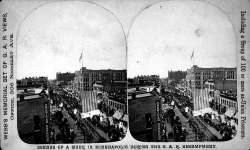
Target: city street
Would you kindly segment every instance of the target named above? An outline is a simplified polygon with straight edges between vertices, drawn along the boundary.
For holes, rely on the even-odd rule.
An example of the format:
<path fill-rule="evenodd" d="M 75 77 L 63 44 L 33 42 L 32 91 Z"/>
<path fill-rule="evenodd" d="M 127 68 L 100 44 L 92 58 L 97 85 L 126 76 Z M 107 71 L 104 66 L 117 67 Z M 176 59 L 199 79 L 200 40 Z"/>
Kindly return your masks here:
<path fill-rule="evenodd" d="M 188 119 L 183 116 L 183 115 L 177 107 L 176 105 L 174 109 L 175 114 L 176 118 L 178 116 L 180 119 L 180 121 L 182 125 L 183 126 L 185 127 L 188 134 L 186 137 L 186 140 L 184 141 L 189 142 L 195 141 L 195 133 L 194 133 L 192 128 L 190 126 L 188 122 Z M 167 119 L 167 117 L 164 122 L 164 127 L 166 126 L 167 129 L 166 134 L 169 135 L 170 132 L 174 133 L 173 130 L 173 126 L 172 128 L 171 124 Z M 175 139 L 171 137 L 171 138 L 168 137 L 168 141 L 170 142 L 174 142 L 175 140 Z"/>
<path fill-rule="evenodd" d="M 64 107 L 62 111 L 63 117 L 64 118 L 66 118 L 67 119 L 71 129 L 73 129 L 76 136 L 75 135 L 74 143 L 83 143 L 84 141 L 84 135 L 81 130 L 79 130 L 74 119 L 72 119 L 72 118 L 66 110 Z M 54 130 L 55 128 L 55 133 L 56 143 L 63 143 L 63 141 L 60 137 L 59 136 L 59 139 L 57 135 L 61 135 L 61 130 L 60 130 L 58 125 L 53 122 L 52 127 Z"/>
<path fill-rule="evenodd" d="M 195 140 L 195 135 L 192 128 L 190 126 L 187 120 L 189 120 L 183 116 L 183 115 L 177 107 L 177 105 L 174 110 L 174 111 L 176 115 L 177 116 L 179 117 L 183 127 L 184 126 L 185 126 L 186 130 L 188 133 L 188 135 L 186 137 L 186 142 L 196 141 Z"/>

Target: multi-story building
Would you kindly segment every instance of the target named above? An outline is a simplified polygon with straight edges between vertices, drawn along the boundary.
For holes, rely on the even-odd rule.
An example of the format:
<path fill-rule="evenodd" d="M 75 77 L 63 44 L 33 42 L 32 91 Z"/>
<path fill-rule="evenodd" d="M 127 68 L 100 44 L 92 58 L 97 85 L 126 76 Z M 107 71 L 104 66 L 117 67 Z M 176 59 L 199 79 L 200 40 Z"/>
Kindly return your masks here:
<path fill-rule="evenodd" d="M 128 85 L 133 85 L 134 83 L 134 78 L 129 78 L 127 79 Z"/>
<path fill-rule="evenodd" d="M 20 97 L 17 102 L 17 126 L 19 135 L 22 141 L 26 143 L 33 144 L 45 144 L 50 142 L 49 140 L 50 136 L 49 129 L 50 106 L 50 100 L 47 99 L 46 96 L 42 96 L 41 94 L 28 93 L 24 93 L 19 96 Z"/>
<path fill-rule="evenodd" d="M 75 73 L 66 72 L 66 73 L 57 72 L 56 75 L 56 80 L 59 81 L 63 81 L 67 82 L 70 81 L 74 81 Z"/>
<path fill-rule="evenodd" d="M 221 80 L 217 79 L 213 80 L 214 79 L 211 79 L 207 80 L 204 84 L 204 88 L 207 88 L 209 92 L 213 93 L 216 90 L 223 91 L 227 92 L 226 91 L 229 93 L 236 93 L 237 91 L 237 82 L 236 78 L 235 80 Z"/>
<path fill-rule="evenodd" d="M 133 82 L 133 84 L 146 84 L 150 85 L 155 84 L 159 84 L 160 80 L 160 79 L 159 75 L 142 75 L 140 76 L 134 77 Z"/>
<path fill-rule="evenodd" d="M 181 71 L 183 70 L 179 71 L 181 70 L 175 71 L 171 71 L 173 70 L 169 71 L 168 72 L 168 82 L 174 81 L 178 82 L 182 80 L 183 79 L 185 79 L 187 74 L 187 71 Z"/>
<path fill-rule="evenodd" d="M 86 69 L 86 67 L 82 67 L 80 70 L 75 72 L 75 81 L 74 90 L 79 91 L 77 92 L 86 91 L 93 91 L 93 85 L 96 83 L 103 86 L 103 90 L 107 92 L 113 92 L 120 91 L 124 91 L 126 88 L 127 73 L 125 69 L 123 70 L 113 70 L 109 69 L 105 70 L 96 70 Z"/>
<path fill-rule="evenodd" d="M 136 140 L 146 142 L 157 142 L 162 140 L 162 136 L 161 115 L 161 101 L 157 95 L 150 93 L 141 93 L 139 94 L 135 92 L 136 93 L 129 93 L 128 100 L 129 114 L 129 125 L 131 134 Z"/>
<path fill-rule="evenodd" d="M 18 85 L 21 86 L 36 86 L 47 85 L 48 81 L 48 77 L 42 76 L 40 77 L 28 77 L 27 79 L 27 77 L 23 79 L 20 80 L 22 81 L 18 80 L 17 81 Z"/>
<path fill-rule="evenodd" d="M 214 96 L 214 102 L 213 104 L 215 109 L 220 113 L 222 113 L 231 118 L 235 118 L 236 121 L 238 121 L 238 114 L 237 116 L 238 109 L 238 105 L 236 95 L 232 93 L 222 93 L 218 90 L 216 90 Z"/>
<path fill-rule="evenodd" d="M 112 96 L 108 96 L 107 102 L 109 109 L 113 109 L 114 111 L 121 110 L 121 112 L 125 113 L 126 115 L 127 113 L 127 108 L 125 99 L 119 98 Z"/>
<path fill-rule="evenodd" d="M 223 81 L 224 80 L 236 80 L 237 78 L 237 72 L 236 68 L 226 68 L 222 67 L 218 68 L 203 68 L 199 67 L 196 65 L 195 64 L 192 68 L 187 70 L 186 83 L 186 88 L 190 90 L 193 89 L 201 89 L 205 88 L 204 83 L 205 85 L 205 82 L 212 79 L 213 80 L 219 82 L 219 80 Z"/>

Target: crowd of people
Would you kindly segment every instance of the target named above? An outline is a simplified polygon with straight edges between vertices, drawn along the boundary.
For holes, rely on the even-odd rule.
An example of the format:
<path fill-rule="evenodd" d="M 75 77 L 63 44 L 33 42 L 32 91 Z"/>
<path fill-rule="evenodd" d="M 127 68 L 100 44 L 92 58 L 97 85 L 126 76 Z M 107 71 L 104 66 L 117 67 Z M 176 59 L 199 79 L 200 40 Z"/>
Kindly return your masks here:
<path fill-rule="evenodd" d="M 189 135 L 188 134 L 195 134 L 195 139 L 191 139 L 194 141 L 206 141 L 208 140 L 205 135 L 204 133 L 205 129 L 201 129 L 201 126 L 199 126 L 197 121 L 195 121 L 195 117 L 193 115 L 192 117 L 193 104 L 189 96 L 185 95 L 182 93 L 174 89 L 172 92 L 169 92 L 165 90 L 166 91 L 162 92 L 164 97 L 164 103 L 166 103 L 172 107 L 172 109 L 168 109 L 168 110 L 169 111 L 165 112 L 167 119 L 168 122 L 171 122 L 171 125 L 173 129 L 173 133 L 169 132 L 169 137 L 173 137 L 175 141 L 184 141 L 188 140 L 185 138 Z M 187 132 L 186 129 L 186 125 L 188 124 L 183 125 L 181 122 L 179 117 L 177 116 L 176 115 L 173 109 L 175 108 L 176 106 L 180 111 L 183 116 L 187 119 L 192 132 L 190 133 Z"/>
<path fill-rule="evenodd" d="M 117 123 L 115 123 L 112 125 L 111 126 L 108 120 L 108 123 L 101 121 L 103 122 L 100 122 L 100 118 L 97 117 L 99 116 L 96 116 L 92 118 L 92 123 L 98 128 L 105 132 L 110 138 L 112 142 L 122 140 L 120 139 L 121 135 L 121 129 L 119 129 L 119 127 Z"/>
<path fill-rule="evenodd" d="M 206 129 L 200 129 L 200 127 L 196 121 L 195 122 L 194 116 L 192 116 L 193 105 L 192 101 L 189 96 L 188 96 L 181 92 L 174 90 L 176 91 L 168 94 L 172 94 L 172 96 L 168 96 L 168 97 L 172 97 L 172 100 L 175 101 L 175 105 L 179 108 L 183 116 L 189 120 L 189 123 L 193 130 L 198 136 L 196 140 L 207 140 L 207 137 L 206 139 L 203 131 Z M 209 125 L 219 132 L 222 136 L 222 139 L 214 139 L 212 140 L 223 141 L 227 141 L 231 139 L 235 136 L 236 132 L 236 128 L 235 125 L 231 125 L 228 121 L 226 122 L 219 122 L 221 121 L 214 122 L 212 119 L 211 115 L 208 113 L 207 113 L 203 116 L 195 116 L 197 117 L 204 122 L 204 123 Z"/>
<path fill-rule="evenodd" d="M 61 132 L 56 135 L 51 135 L 52 139 L 56 138 L 53 136 L 57 136 L 56 137 L 57 142 L 58 140 L 62 140 L 63 143 L 73 143 L 74 141 L 75 136 L 76 136 L 74 132 L 74 129 L 72 127 L 71 128 L 69 123 L 67 119 L 68 118 L 64 118 L 62 113 L 60 112 L 62 111 L 57 111 L 57 113 L 55 115 L 55 124 L 58 125 L 60 131 Z"/>
<path fill-rule="evenodd" d="M 111 141 L 118 141 L 122 139 L 120 138 L 125 136 L 123 133 L 123 128 L 119 128 L 119 122 L 118 122 L 114 119 L 112 119 L 112 125 L 109 120 L 110 117 L 105 115 L 105 119 L 104 120 L 103 116 L 98 115 L 94 115 L 85 119 L 84 122 L 81 116 L 81 103 L 79 98 L 76 98 L 68 95 L 62 92 L 58 92 L 60 93 L 54 93 L 52 98 L 51 96 L 52 103 L 55 107 L 60 108 L 59 111 L 56 111 L 52 118 L 54 120 L 55 124 L 59 126 L 60 131 L 60 135 L 54 135 L 52 132 L 51 137 L 52 141 L 56 141 L 52 139 L 59 139 L 63 141 L 63 143 L 70 143 L 74 142 L 74 138 L 77 136 L 74 133 L 74 132 L 73 128 L 70 128 L 67 118 L 64 118 L 61 110 L 65 109 L 72 119 L 74 119 L 75 123 L 75 124 L 79 130 L 81 130 L 83 134 L 87 134 L 86 131 L 87 131 L 91 132 L 90 136 L 96 136 L 92 139 L 94 140 L 84 141 L 87 142 L 100 142 L 107 141 L 107 138 L 105 139 L 101 137 L 103 137 L 102 133 L 106 134 L 109 138 L 108 139 Z M 106 113 L 101 110 L 103 109 L 99 109 L 103 114 Z M 102 99 L 103 97 L 101 96 L 96 97 Z M 112 116 L 112 112 L 110 115 Z M 87 138 L 89 137 L 84 137 Z"/>
<path fill-rule="evenodd" d="M 165 141 L 167 141 L 167 139 L 174 139 L 174 141 L 182 141 L 182 142 L 186 141 L 186 137 L 188 134 L 186 130 L 186 128 L 184 124 L 183 125 L 179 117 L 179 116 L 176 115 L 174 109 L 176 105 L 178 108 L 178 103 L 174 100 L 175 98 L 172 93 L 168 92 L 169 91 L 165 91 L 161 93 L 164 98 L 164 103 L 172 107 L 170 107 L 170 108 L 165 111 L 163 116 L 163 120 L 165 120 L 170 123 L 172 128 L 173 128 L 173 131 L 169 132 L 167 136 L 166 131 L 166 127 L 164 127 L 163 134 L 164 132 L 163 138 L 164 136 Z"/>
<path fill-rule="evenodd" d="M 50 127 L 49 129 L 51 130 L 50 135 L 51 142 L 53 143 L 61 141 L 64 143 L 73 143 L 74 141 L 75 136 L 76 136 L 74 132 L 74 128 L 70 126 L 70 124 L 67 118 L 65 118 L 62 112 L 63 109 L 68 109 L 65 104 L 64 106 L 62 102 L 62 97 L 59 95 L 55 94 L 51 97 L 52 101 L 52 107 L 53 105 L 56 109 L 51 115 L 51 122 Z M 59 133 L 55 133 L 55 128 L 52 127 L 52 123 L 55 123 L 53 124 L 59 127 L 57 128 L 61 131 Z"/>
<path fill-rule="evenodd" d="M 230 124 L 231 123 L 223 122 L 215 123 L 211 120 L 211 116 L 210 118 L 208 114 L 206 115 L 205 115 L 202 117 L 201 118 L 207 123 L 217 130 L 222 136 L 222 140 L 221 138 L 222 141 L 227 141 L 232 139 L 236 134 L 236 128 L 235 126 Z"/>

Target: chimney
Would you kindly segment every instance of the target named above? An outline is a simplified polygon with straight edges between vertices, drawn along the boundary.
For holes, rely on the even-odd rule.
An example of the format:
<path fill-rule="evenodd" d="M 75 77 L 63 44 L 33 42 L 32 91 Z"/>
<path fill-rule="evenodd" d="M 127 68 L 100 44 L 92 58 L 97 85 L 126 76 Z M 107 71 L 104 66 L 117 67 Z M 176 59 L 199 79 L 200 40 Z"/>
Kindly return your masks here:
<path fill-rule="evenodd" d="M 136 99 L 136 93 L 132 93 L 132 99 Z"/>

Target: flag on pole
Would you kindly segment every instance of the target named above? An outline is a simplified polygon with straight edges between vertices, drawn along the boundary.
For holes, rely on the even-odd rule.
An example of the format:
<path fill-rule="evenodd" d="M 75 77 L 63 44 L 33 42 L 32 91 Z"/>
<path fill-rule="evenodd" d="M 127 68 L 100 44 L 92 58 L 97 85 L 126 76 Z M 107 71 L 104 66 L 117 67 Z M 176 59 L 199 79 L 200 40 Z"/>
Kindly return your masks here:
<path fill-rule="evenodd" d="M 82 52 L 81 55 L 79 59 L 79 62 L 82 58 Z"/>
<path fill-rule="evenodd" d="M 194 54 L 194 49 L 191 56 L 191 60 L 193 58 Z"/>

